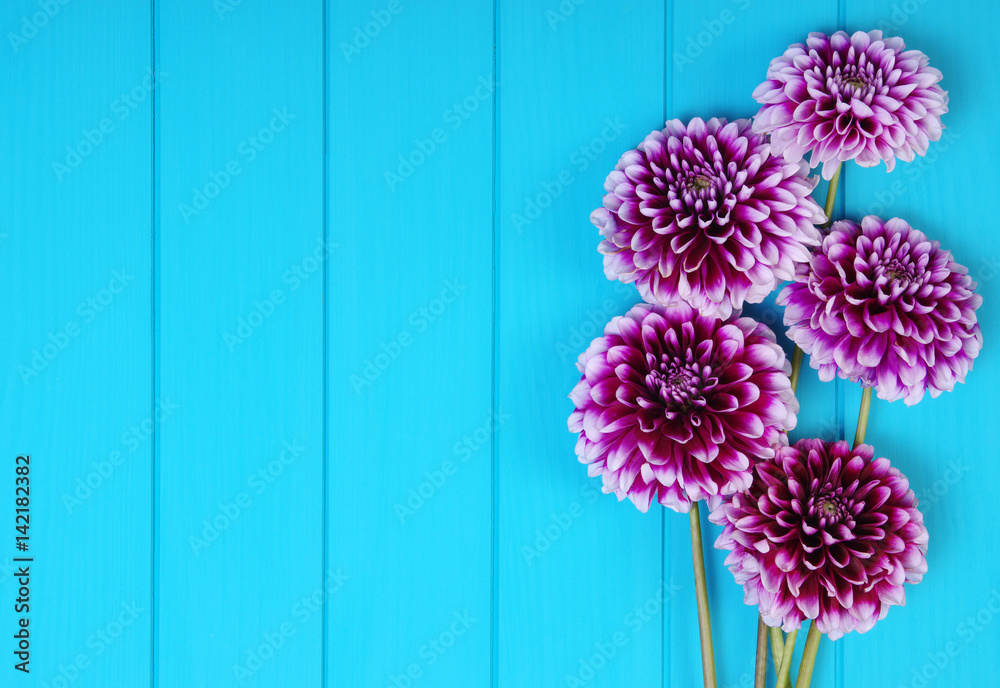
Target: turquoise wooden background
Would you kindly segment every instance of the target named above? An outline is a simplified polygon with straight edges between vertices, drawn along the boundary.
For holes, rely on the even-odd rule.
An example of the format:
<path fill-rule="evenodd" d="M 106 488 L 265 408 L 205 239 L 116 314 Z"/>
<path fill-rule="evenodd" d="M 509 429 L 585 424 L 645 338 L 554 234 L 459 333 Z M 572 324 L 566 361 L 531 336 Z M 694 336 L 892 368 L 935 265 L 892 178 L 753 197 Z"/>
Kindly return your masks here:
<path fill-rule="evenodd" d="M 670 116 L 748 116 L 769 60 L 812 30 L 883 28 L 929 54 L 951 95 L 945 140 L 897 171 L 846 169 L 840 212 L 901 215 L 949 246 L 980 283 L 985 350 L 966 386 L 915 407 L 874 403 L 869 440 L 909 475 L 924 505 L 931 538 L 929 575 L 872 633 L 822 645 L 815 686 L 993 686 L 1000 666 L 1000 565 L 993 488 L 999 480 L 995 340 L 1000 248 L 992 220 L 998 173 L 995 141 L 998 5 L 930 0 L 779 2 L 769 0 L 468 2 L 216 0 L 178 1 L 7 0 L 2 11 L 3 134 L 0 138 L 0 360 L 2 371 L 0 577 L 0 685 L 58 688 L 541 686 L 689 686 L 701 683 L 686 518 L 657 509 L 646 515 L 603 494 L 576 462 L 566 423 L 576 355 L 604 322 L 636 302 L 634 290 L 604 280 L 589 215 L 617 158 Z M 32 455 L 31 676 L 13 671 L 13 458 Z M 750 686 L 755 618 L 714 552 L 709 567 L 721 686 Z M 820 384 L 811 370 L 802 375 L 799 435 L 851 436 L 860 393 L 851 384 Z M 774 325 L 781 313 L 766 305 L 752 312 Z"/>

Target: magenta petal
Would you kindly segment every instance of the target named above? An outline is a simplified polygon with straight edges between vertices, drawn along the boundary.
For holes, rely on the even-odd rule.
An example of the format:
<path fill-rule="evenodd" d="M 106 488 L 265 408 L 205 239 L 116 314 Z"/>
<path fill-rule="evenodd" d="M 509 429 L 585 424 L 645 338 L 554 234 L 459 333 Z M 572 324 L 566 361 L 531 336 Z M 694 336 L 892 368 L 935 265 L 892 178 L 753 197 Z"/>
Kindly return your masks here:
<path fill-rule="evenodd" d="M 912 161 L 915 151 L 924 154 L 928 141 L 941 138 L 941 118 L 948 110 L 948 95 L 938 84 L 942 77 L 939 71 L 929 66 L 927 57 L 915 50 L 906 51 L 902 39 L 882 39 L 881 31 L 858 32 L 850 36 L 841 30 L 830 36 L 820 33 L 810 34 L 807 45 L 795 44 L 771 62 L 766 80 L 752 95 L 762 106 L 754 120 L 753 131 L 771 135 L 774 151 L 790 161 L 798 161 L 809 152 L 811 166 L 823 165 L 823 176 L 829 180 L 840 161 L 854 160 L 865 166 L 872 166 L 883 160 L 891 172 L 897 158 Z"/>
<path fill-rule="evenodd" d="M 835 372 L 844 378 L 876 386 L 880 398 L 890 401 L 901 399 L 907 404 L 917 403 L 928 392 L 934 396 L 963 382 L 982 346 L 982 336 L 975 312 L 982 302 L 964 268 L 934 242 L 898 218 L 885 222 L 876 216 L 866 216 L 860 225 L 849 221 L 836 222 L 808 266 L 798 268 L 794 282 L 783 290 L 778 300 L 784 305 L 789 337 L 810 354 L 811 365 L 820 371 L 821 379 L 831 379 Z"/>
<path fill-rule="evenodd" d="M 824 213 L 809 194 L 818 180 L 808 177 L 808 164 L 791 165 L 774 153 L 766 136 L 754 132 L 749 120 L 694 119 L 687 123 L 670 119 L 662 131 L 654 131 L 635 149 L 626 152 L 606 179 L 603 206 L 590 215 L 603 237 L 597 249 L 603 254 L 606 277 L 636 284 L 644 301 L 669 306 L 685 302 L 705 314 L 727 318 L 747 302 L 758 303 L 794 270 L 794 266 L 808 259 L 809 249 L 819 244 L 821 237 L 816 225 L 825 221 Z"/>
<path fill-rule="evenodd" d="M 831 443 L 806 438 L 793 445 L 779 447 L 773 461 L 758 462 L 753 466 L 754 479 L 747 494 L 729 495 L 711 514 L 711 521 L 724 527 L 715 547 L 731 551 L 725 562 L 744 589 L 747 600 L 757 600 L 763 619 L 790 631 L 799 628 L 804 619 L 815 619 L 818 629 L 833 638 L 852 631 L 867 632 L 889 607 L 905 602 L 904 585 L 919 582 L 926 571 L 927 531 L 907 479 L 864 444 L 852 450 L 846 442 Z"/>
<path fill-rule="evenodd" d="M 719 319 L 702 315 L 684 303 L 669 307 L 641 304 L 606 325 L 603 336 L 594 340 L 577 362 L 583 375 L 570 396 L 575 407 L 568 421 L 569 428 L 580 436 L 575 450 L 580 461 L 588 465 L 588 475 L 601 476 L 604 488 L 646 510 L 654 500 L 677 511 L 687 511 L 693 501 L 707 499 L 713 506 L 724 496 L 750 487 L 753 464 L 773 458 L 776 439 L 794 427 L 797 403 L 789 388 L 784 354 L 775 342 L 775 335 L 765 326 L 748 318 Z"/>

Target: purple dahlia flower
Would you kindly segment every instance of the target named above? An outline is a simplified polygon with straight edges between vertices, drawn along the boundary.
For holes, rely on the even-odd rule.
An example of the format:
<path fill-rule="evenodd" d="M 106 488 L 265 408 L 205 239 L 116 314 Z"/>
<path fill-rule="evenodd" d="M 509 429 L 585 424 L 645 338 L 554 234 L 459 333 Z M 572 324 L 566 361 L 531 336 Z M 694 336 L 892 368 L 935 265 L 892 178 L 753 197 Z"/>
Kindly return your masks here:
<path fill-rule="evenodd" d="M 782 281 L 790 279 L 797 263 L 808 259 L 808 247 L 819 244 L 820 235 L 815 226 L 827 219 L 809 194 L 819 180 L 809 178 L 806 163 L 791 163 L 771 154 L 764 136 L 752 134 L 748 120 L 709 119 L 708 123 L 696 118 L 686 125 L 679 120 L 668 121 L 664 130 L 652 132 L 636 149 L 626 152 L 606 180 L 603 206 L 590 214 L 605 239 L 599 244 L 607 278 L 636 284 L 644 301 L 670 306 L 684 301 L 706 314 L 727 318 L 745 302 L 759 303 Z"/>
<path fill-rule="evenodd" d="M 860 225 L 850 221 L 837 222 L 809 263 L 799 266 L 794 282 L 780 292 L 777 303 L 786 306 L 784 321 L 789 327 L 788 336 L 810 356 L 810 364 L 826 382 L 836 375 L 877 388 L 878 397 L 891 402 L 902 398 L 908 406 L 917 403 L 928 389 L 933 398 L 963 382 L 983 344 L 975 310 L 983 303 L 966 268 L 954 262 L 950 253 L 899 218 L 884 222 L 876 216 L 866 216 Z"/>
<path fill-rule="evenodd" d="M 779 447 L 775 460 L 756 463 L 750 492 L 734 495 L 713 512 L 709 519 L 725 528 L 715 547 L 731 551 L 725 561 L 744 590 L 746 604 L 758 605 L 765 623 L 791 631 L 799 628 L 804 619 L 816 620 L 818 630 L 834 640 L 851 631 L 865 632 L 886 615 L 890 606 L 905 604 L 904 584 L 920 582 L 925 571 L 928 534 L 908 480 L 884 458 L 873 459 L 873 447 L 863 444 L 851 450 L 846 442 L 826 443 L 817 439 L 803 439 L 791 446 Z"/>
<path fill-rule="evenodd" d="M 916 50 L 904 51 L 904 40 L 895 37 L 883 38 L 881 30 L 849 34 L 840 30 L 831 36 L 811 32 L 806 43 L 791 45 L 784 54 L 770 62 L 766 80 L 752 94 L 763 105 L 754 121 L 753 131 L 770 134 L 773 152 L 791 161 L 798 161 L 811 150 L 810 166 L 823 163 L 823 177 L 830 180 L 841 161 L 855 160 L 864 167 L 872 167 L 884 159 L 888 172 L 893 169 L 896 157 L 908 162 L 926 153 L 928 142 L 938 140 L 942 132 L 941 115 L 947 112 L 948 94 L 937 85 L 943 75 L 929 66 L 927 56 Z"/>
<path fill-rule="evenodd" d="M 785 440 L 783 432 L 794 428 L 798 406 L 788 380 L 790 366 L 770 329 L 748 317 L 727 322 L 701 315 L 685 304 L 669 307 L 640 304 L 623 316 L 615 317 L 580 357 L 577 365 L 583 376 L 570 395 L 576 407 L 568 421 L 570 430 L 580 436 L 575 451 L 591 477 L 602 475 L 605 493 L 614 492 L 621 501 L 627 496 L 644 513 L 654 499 L 678 512 L 688 512 L 693 501 L 707 499 L 710 507 L 718 503 L 721 496 L 749 488 L 754 461 L 773 458 L 775 445 Z"/>

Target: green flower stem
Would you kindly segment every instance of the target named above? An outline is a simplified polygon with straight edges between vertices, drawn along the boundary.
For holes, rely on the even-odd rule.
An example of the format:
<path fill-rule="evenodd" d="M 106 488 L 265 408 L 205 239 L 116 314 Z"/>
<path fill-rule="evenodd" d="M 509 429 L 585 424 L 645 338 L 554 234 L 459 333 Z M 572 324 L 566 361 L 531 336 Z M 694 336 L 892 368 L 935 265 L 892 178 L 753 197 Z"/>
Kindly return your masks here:
<path fill-rule="evenodd" d="M 829 184 L 824 209 L 824 213 L 828 219 L 826 225 L 830 224 L 833 221 L 831 216 L 836 197 L 836 193 L 842 169 L 842 165 L 838 165 L 833 177 Z"/>
<path fill-rule="evenodd" d="M 818 648 L 823 634 L 818 630 L 816 622 L 813 621 L 810 626 L 802 658 L 800 663 L 799 674 L 796 684 L 796 688 L 809 688 L 814 667 Z"/>
<path fill-rule="evenodd" d="M 768 633 L 768 628 L 761 617 L 758 617 L 756 656 L 754 679 L 754 684 L 755 688 L 765 688 L 767 661 Z"/>
<path fill-rule="evenodd" d="M 853 446 L 856 447 L 864 442 L 866 434 L 873 387 L 865 387 L 862 396 L 856 432 Z"/>
<path fill-rule="evenodd" d="M 769 631 L 772 650 L 772 657 L 776 673 L 780 666 L 785 642 L 783 633 L 779 627 L 770 627 Z"/>
<path fill-rule="evenodd" d="M 792 366 L 790 378 L 791 388 L 794 393 L 796 391 L 800 372 L 804 357 L 804 353 L 802 349 L 796 345 L 793 352 L 792 361 Z"/>
<path fill-rule="evenodd" d="M 782 655 L 781 663 L 777 670 L 777 679 L 776 688 L 790 688 L 790 671 L 796 638 L 798 630 L 794 630 L 787 634 Z"/>
<path fill-rule="evenodd" d="M 689 512 L 692 543 L 692 551 L 701 647 L 704 684 L 705 688 L 716 688 L 717 685 L 708 596 L 698 503 L 694 501 Z"/>

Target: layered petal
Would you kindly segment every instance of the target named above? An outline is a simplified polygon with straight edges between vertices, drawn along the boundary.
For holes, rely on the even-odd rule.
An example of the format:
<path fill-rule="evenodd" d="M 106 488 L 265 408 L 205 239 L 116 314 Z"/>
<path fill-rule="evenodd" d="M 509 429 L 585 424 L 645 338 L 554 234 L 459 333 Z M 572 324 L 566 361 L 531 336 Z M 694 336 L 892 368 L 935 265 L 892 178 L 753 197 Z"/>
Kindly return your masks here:
<path fill-rule="evenodd" d="M 824 178 L 831 179 L 839 163 L 854 160 L 868 168 L 883 160 L 890 172 L 897 158 L 908 162 L 925 153 L 929 142 L 939 140 L 942 132 L 941 116 L 948 111 L 948 95 L 938 84 L 943 75 L 928 65 L 928 58 L 919 51 L 907 51 L 901 38 L 883 38 L 881 30 L 848 34 L 840 30 L 831 36 L 820 33 L 811 33 L 806 44 L 794 44 L 770 64 L 766 80 L 752 95 L 762 106 L 753 123 L 753 132 L 770 135 L 775 154 L 795 163 L 808 154 L 811 168 L 822 164 Z"/>
<path fill-rule="evenodd" d="M 797 263 L 807 260 L 809 248 L 819 245 L 820 235 L 816 225 L 826 221 L 822 211 L 810 195 L 819 178 L 809 178 L 806 163 L 792 163 L 772 155 L 765 136 L 752 133 L 749 120 L 694 119 L 687 123 L 671 119 L 662 131 L 653 131 L 637 148 L 624 154 L 605 182 L 604 206 L 591 214 L 591 220 L 604 236 L 599 246 L 608 278 L 636 284 L 644 301 L 665 305 L 685 302 L 706 314 L 727 318 L 745 302 L 760 303 L 781 281 L 790 279 Z"/>
<path fill-rule="evenodd" d="M 785 356 L 768 327 L 749 318 L 735 317 L 725 321 L 699 313 L 686 304 L 667 306 L 641 304 L 611 321 L 578 361 L 582 377 L 570 395 L 575 407 L 569 419 L 569 429 L 579 435 L 576 452 L 592 476 L 602 475 L 604 491 L 616 493 L 620 500 L 628 497 L 644 512 L 654 500 L 677 511 L 687 512 L 694 500 L 716 502 L 722 497 L 748 488 L 754 463 L 774 457 L 775 447 L 785 441 L 785 432 L 794 428 L 798 406 L 787 379 Z"/>
<path fill-rule="evenodd" d="M 830 378 L 834 371 L 842 377 L 877 389 L 878 397 L 890 401 L 902 399 L 908 406 L 918 402 L 929 391 L 933 397 L 963 382 L 983 344 L 976 312 L 982 301 L 966 268 L 954 262 L 950 253 L 898 218 L 884 222 L 876 216 L 866 216 L 860 224 L 848 221 L 835 222 L 818 252 L 796 272 L 794 282 L 780 292 L 777 303 L 786 307 L 784 321 L 790 338 L 810 355 L 810 365 Z"/>
<path fill-rule="evenodd" d="M 926 560 L 928 537 L 915 497 L 906 478 L 885 459 L 875 459 L 872 447 L 862 444 L 852 450 L 846 442 L 829 443 L 814 439 L 807 439 L 779 448 L 774 460 L 755 464 L 750 491 L 729 496 L 709 516 L 713 522 L 724 527 L 715 547 L 731 552 L 726 561 L 737 582 L 744 586 L 747 603 L 758 604 L 765 623 L 791 631 L 799 628 L 805 619 L 814 620 L 819 631 L 836 639 L 851 631 L 866 632 L 894 605 L 905 604 L 904 584 L 920 582 L 927 569 Z"/>

